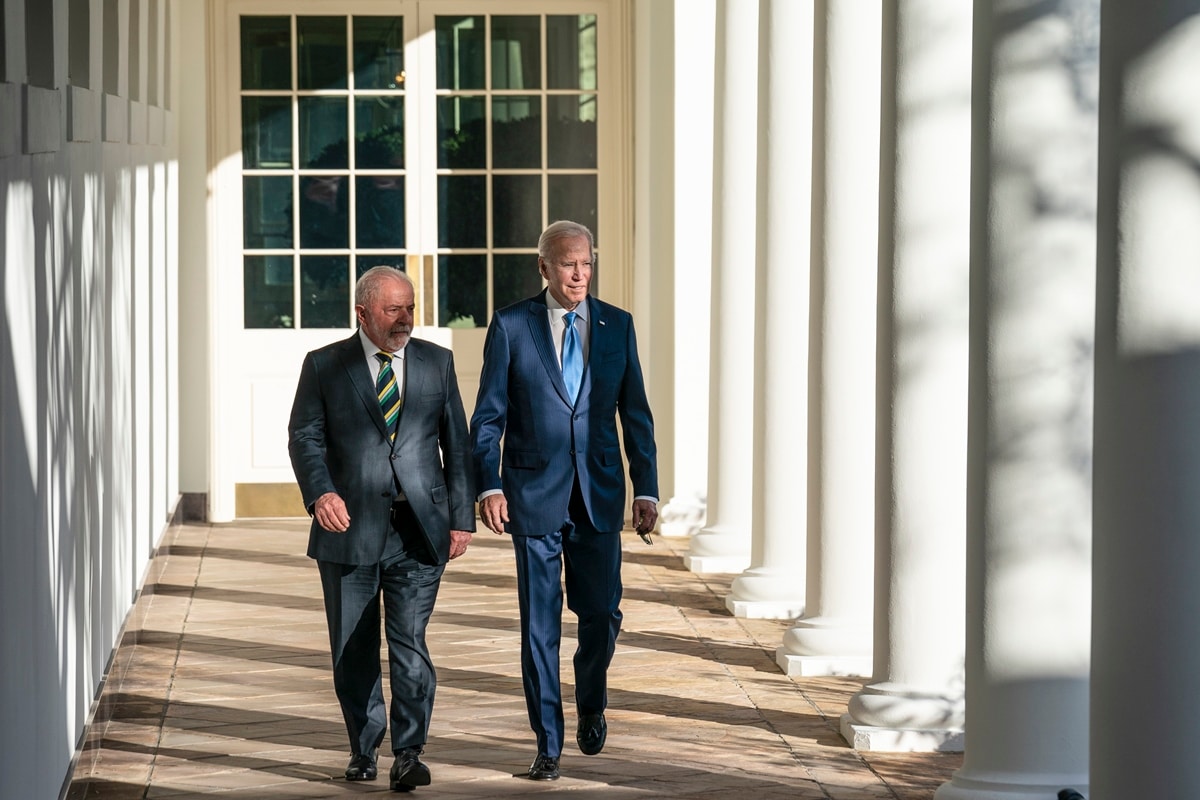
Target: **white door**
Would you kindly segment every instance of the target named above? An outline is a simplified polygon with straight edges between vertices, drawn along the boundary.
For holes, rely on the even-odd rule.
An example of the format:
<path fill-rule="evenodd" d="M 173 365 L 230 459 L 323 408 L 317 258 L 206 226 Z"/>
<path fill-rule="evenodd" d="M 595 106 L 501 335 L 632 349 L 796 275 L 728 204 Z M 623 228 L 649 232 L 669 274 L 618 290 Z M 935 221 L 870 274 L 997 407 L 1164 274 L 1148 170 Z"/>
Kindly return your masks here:
<path fill-rule="evenodd" d="M 597 291 L 622 301 L 626 269 L 602 275 L 603 254 L 627 252 L 629 204 L 622 201 L 629 127 L 618 53 L 627 51 L 626 2 L 397 0 L 229 0 L 215 34 L 215 52 L 227 54 L 228 72 L 214 76 L 225 119 L 219 123 L 211 205 L 213 221 L 212 472 L 209 519 L 303 514 L 287 455 L 286 423 L 302 358 L 307 351 L 351 334 L 354 323 L 352 288 L 359 273 L 378 263 L 406 269 L 417 284 L 417 336 L 453 347 L 468 416 L 477 390 L 484 332 L 493 310 L 540 290 L 535 241 L 547 222 L 566 217 L 589 225 L 597 236 Z"/>

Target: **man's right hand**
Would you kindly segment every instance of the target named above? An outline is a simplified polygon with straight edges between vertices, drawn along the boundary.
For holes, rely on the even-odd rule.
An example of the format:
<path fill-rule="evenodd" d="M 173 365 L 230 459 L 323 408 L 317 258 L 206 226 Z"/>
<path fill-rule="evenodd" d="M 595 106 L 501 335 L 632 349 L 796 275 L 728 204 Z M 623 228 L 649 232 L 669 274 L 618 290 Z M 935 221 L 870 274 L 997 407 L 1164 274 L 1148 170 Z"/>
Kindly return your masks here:
<path fill-rule="evenodd" d="M 505 525 L 509 520 L 506 498 L 502 492 L 486 496 L 480 502 L 480 518 L 484 525 L 497 534 L 503 534 L 505 530 Z"/>
<path fill-rule="evenodd" d="M 349 528 L 350 517 L 343 499 L 335 492 L 329 492 L 320 496 L 314 503 L 314 517 L 323 529 L 332 532 L 344 532 Z"/>

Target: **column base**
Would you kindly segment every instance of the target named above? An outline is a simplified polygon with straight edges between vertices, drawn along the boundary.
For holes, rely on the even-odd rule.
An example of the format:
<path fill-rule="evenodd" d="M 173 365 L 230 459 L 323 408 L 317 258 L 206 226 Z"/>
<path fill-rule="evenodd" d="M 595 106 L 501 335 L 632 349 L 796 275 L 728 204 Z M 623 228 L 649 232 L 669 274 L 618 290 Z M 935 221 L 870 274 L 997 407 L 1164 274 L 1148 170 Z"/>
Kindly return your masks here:
<path fill-rule="evenodd" d="M 974 779 L 963 776 L 959 770 L 950 781 L 940 786 L 934 794 L 934 800 L 1015 800 L 1042 800 L 1059 796 L 1059 792 L 1065 789 L 1073 789 L 1086 797 L 1089 790 L 1087 775 L 1065 776 L 1038 776 L 1039 783 L 1026 782 L 1019 779 L 1026 776 L 1016 775 L 985 777 Z"/>
<path fill-rule="evenodd" d="M 668 538 L 688 538 L 699 532 L 704 527 L 706 516 L 706 504 L 703 498 L 680 496 L 676 496 L 663 506 L 659 519 L 659 534 Z"/>
<path fill-rule="evenodd" d="M 716 555 L 712 556 L 696 555 L 698 556 L 688 555 L 683 558 L 686 568 L 690 571 L 697 574 L 720 573 L 739 573 L 747 569 L 750 565 L 750 557 L 733 555 L 726 556 Z"/>
<path fill-rule="evenodd" d="M 740 600 L 728 595 L 725 599 L 726 608 L 737 618 L 752 619 L 794 619 L 804 613 L 804 600 L 795 601 L 779 600 L 772 601 L 764 600 Z"/>
<path fill-rule="evenodd" d="M 964 752 L 964 731 L 960 729 L 908 729 L 875 727 L 856 723 L 848 713 L 841 717 L 840 725 L 842 737 L 856 750 L 879 752 Z M 936 800 L 943 800 L 939 790 Z"/>
<path fill-rule="evenodd" d="M 831 676 L 854 677 L 869 677 L 872 673 L 873 665 L 871 656 L 826 656 L 798 655 L 788 652 L 787 647 L 779 647 L 776 652 L 776 663 L 788 677 L 827 677 Z"/>
<path fill-rule="evenodd" d="M 739 530 L 733 530 L 728 525 L 717 524 L 703 529 L 690 540 L 690 551 L 684 557 L 684 563 L 689 570 L 696 573 L 741 573 L 749 568 L 751 561 L 751 545 L 749 533 Z"/>

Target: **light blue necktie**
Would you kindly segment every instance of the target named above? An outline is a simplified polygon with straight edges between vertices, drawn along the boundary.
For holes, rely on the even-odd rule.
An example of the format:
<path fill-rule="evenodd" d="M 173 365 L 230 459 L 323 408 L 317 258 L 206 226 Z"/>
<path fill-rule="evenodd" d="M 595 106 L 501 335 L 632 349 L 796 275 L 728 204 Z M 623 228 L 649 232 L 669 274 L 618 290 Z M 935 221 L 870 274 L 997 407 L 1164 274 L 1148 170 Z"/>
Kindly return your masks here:
<path fill-rule="evenodd" d="M 563 319 L 566 330 L 563 344 L 562 365 L 563 379 L 573 403 L 578 394 L 582 378 L 583 368 L 583 359 L 578 334 L 574 325 L 577 312 L 571 311 L 565 314 Z"/>

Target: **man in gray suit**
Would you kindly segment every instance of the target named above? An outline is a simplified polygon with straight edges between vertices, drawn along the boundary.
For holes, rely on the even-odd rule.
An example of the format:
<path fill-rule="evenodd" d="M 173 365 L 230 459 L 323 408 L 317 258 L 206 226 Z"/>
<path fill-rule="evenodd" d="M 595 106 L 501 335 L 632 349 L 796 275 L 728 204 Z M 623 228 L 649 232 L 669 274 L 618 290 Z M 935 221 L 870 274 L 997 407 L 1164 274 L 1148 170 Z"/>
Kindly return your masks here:
<path fill-rule="evenodd" d="M 466 421 L 450 350 L 411 337 L 415 292 L 410 278 L 400 270 L 385 266 L 367 270 L 355 286 L 355 309 L 360 328 L 350 337 L 306 354 L 289 421 L 289 453 L 305 505 L 313 517 L 307 553 L 317 561 L 322 583 L 333 661 L 335 686 L 353 753 L 345 773 L 347 781 L 374 780 L 377 776 L 377 752 L 390 722 L 393 760 L 389 788 L 402 792 L 431 783 L 429 767 L 420 760 L 427 738 L 437 679 L 424 638 L 446 562 L 465 553 L 475 527 L 474 495 Z M 383 603 L 392 695 L 389 714 L 383 698 L 380 662 L 380 599 Z"/>

